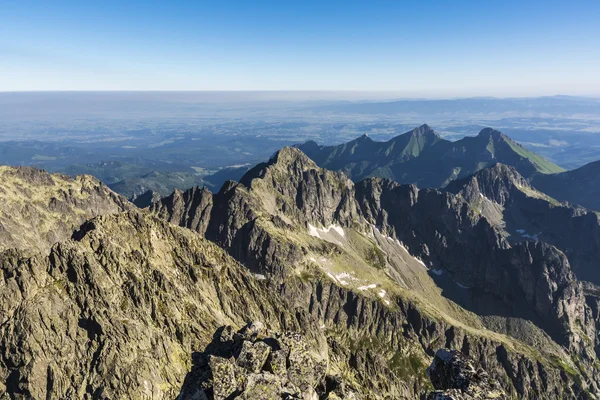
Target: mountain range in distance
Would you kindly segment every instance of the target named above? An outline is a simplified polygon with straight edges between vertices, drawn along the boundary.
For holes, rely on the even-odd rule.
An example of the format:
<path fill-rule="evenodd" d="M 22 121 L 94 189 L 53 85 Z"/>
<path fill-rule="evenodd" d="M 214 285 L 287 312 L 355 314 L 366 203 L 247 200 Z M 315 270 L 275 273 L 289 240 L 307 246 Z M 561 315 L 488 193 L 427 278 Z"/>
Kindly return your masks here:
<path fill-rule="evenodd" d="M 358 181 L 368 176 L 385 177 L 401 183 L 413 183 L 420 187 L 443 187 L 453 180 L 463 178 L 498 162 L 513 166 L 524 176 L 528 178 L 537 173 L 545 174 L 563 172 L 562 168 L 526 149 L 500 132 L 490 128 L 483 129 L 476 137 L 467 137 L 453 142 L 442 138 L 429 125 L 423 125 L 404 134 L 397 136 L 386 142 L 376 142 L 365 135 L 353 141 L 335 146 L 319 146 L 313 142 L 307 142 L 297 147 L 323 167 L 342 171 L 354 180 Z"/>
<path fill-rule="evenodd" d="M 543 192 L 560 201 L 566 201 L 600 211 L 600 197 L 595 195 L 600 192 L 600 183 L 596 172 L 600 166 L 600 162 L 593 162 L 575 170 L 567 171 L 522 146 L 497 130 L 485 127 L 476 137 L 466 137 L 457 141 L 445 140 L 426 124 L 384 142 L 377 142 L 364 135 L 357 139 L 343 144 L 331 146 L 321 146 L 311 141 L 296 146 L 322 167 L 343 172 L 356 182 L 371 176 L 386 178 L 402 183 L 415 184 L 422 188 L 444 188 L 453 181 L 467 177 L 485 168 L 501 163 L 515 168 L 520 174 Z"/>

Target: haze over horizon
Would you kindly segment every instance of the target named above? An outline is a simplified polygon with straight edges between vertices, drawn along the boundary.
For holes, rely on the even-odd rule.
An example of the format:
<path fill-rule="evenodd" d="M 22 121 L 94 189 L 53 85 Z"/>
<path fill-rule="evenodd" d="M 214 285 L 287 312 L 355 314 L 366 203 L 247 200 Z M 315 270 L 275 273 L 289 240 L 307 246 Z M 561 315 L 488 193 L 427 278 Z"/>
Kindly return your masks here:
<path fill-rule="evenodd" d="M 600 42 L 600 3 L 591 1 L 567 2 L 556 1 L 452 2 L 429 1 L 412 4 L 405 2 L 321 2 L 285 3 L 272 1 L 215 3 L 183 1 L 154 3 L 151 8 L 140 1 L 91 3 L 20 1 L 3 3 L 0 15 L 0 91 L 176 91 L 180 90 L 219 91 L 328 91 L 393 93 L 402 98 L 440 98 L 482 96 L 511 97 L 557 95 L 600 96 L 600 52 L 596 51 Z"/>

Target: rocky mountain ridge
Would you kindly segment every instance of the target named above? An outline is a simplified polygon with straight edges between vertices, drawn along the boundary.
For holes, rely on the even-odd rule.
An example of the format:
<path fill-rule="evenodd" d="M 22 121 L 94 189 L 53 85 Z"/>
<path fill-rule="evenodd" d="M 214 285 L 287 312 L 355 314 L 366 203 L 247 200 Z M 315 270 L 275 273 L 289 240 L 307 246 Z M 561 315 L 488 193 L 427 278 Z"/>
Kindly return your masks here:
<path fill-rule="evenodd" d="M 15 398 L 175 398 L 191 365 L 192 352 L 208 344 L 214 330 L 228 324 L 243 326 L 248 318 L 261 320 L 275 329 L 318 331 L 301 313 L 292 314 L 280 299 L 269 294 L 264 285 L 216 246 L 191 231 L 177 227 L 135 211 L 98 217 L 87 222 L 67 241 L 56 244 L 48 255 L 40 254 L 30 258 L 15 250 L 7 250 L 0 255 L 1 268 L 0 381 L 4 383 L 0 390 Z"/>

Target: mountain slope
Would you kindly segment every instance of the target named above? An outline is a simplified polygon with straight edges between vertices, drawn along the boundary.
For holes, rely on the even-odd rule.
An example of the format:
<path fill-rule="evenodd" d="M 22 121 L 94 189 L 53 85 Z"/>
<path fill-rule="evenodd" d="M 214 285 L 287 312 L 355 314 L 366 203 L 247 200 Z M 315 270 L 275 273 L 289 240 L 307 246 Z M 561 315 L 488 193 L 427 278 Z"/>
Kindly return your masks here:
<path fill-rule="evenodd" d="M 488 357 L 494 348 L 509 348 L 510 357 L 529 357 L 530 352 L 543 355 L 540 361 L 547 372 L 557 367 L 554 359 L 565 350 L 585 360 L 581 372 L 590 389 L 595 391 L 594 370 L 596 321 L 586 303 L 581 282 L 575 281 L 566 256 L 553 246 L 541 243 L 511 243 L 504 238 L 503 232 L 473 210 L 462 197 L 379 179 L 369 179 L 355 185 L 343 175 L 322 169 L 296 149 L 284 148 L 269 161 L 250 170 L 239 183 L 229 182 L 211 198 L 192 194 L 174 195 L 154 205 L 151 210 L 168 219 L 185 225 L 189 219 L 173 216 L 192 215 L 189 201 L 196 201 L 205 212 L 195 229 L 222 247 L 252 271 L 265 277 L 271 290 L 293 300 L 298 307 L 307 309 L 330 329 L 328 339 L 341 345 L 364 338 L 379 343 L 379 353 L 391 355 L 408 345 L 413 349 L 402 357 L 422 359 L 437 347 L 430 340 L 437 336 L 450 347 L 457 346 L 489 365 L 505 389 L 519 398 L 569 398 L 578 396 L 553 386 L 556 382 L 541 384 L 538 370 L 525 378 L 523 368 L 516 374 L 507 370 L 502 356 Z M 406 318 L 404 340 L 383 333 L 399 319 Z M 416 372 L 411 372 L 401 380 L 416 386 L 407 398 L 417 396 L 423 381 Z M 456 343 L 457 331 L 463 339 Z"/>
<path fill-rule="evenodd" d="M 564 171 L 562 169 L 518 144 L 499 132 L 490 128 L 483 129 L 476 137 L 467 137 L 455 142 L 445 140 L 437 135 L 427 124 L 396 137 L 387 142 L 374 142 L 366 136 L 338 146 L 318 146 L 313 141 L 297 146 L 321 167 L 344 172 L 356 182 L 369 176 L 388 178 L 398 182 L 416 184 L 420 187 L 443 187 L 453 180 L 468 176 L 481 169 L 499 162 L 514 166 L 524 177 L 530 177 L 537 173 L 547 174 Z"/>
<path fill-rule="evenodd" d="M 64 175 L 54 174 L 28 167 L 12 167 L 0 166 L 0 250 L 15 248 L 37 251 L 48 251 L 54 243 L 68 239 L 73 231 L 86 220 L 99 215 L 114 213 L 127 210 L 133 207 L 122 197 L 114 193 L 97 179 L 84 175 L 73 178 Z"/>
<path fill-rule="evenodd" d="M 535 175 L 532 180 L 532 185 L 551 196 L 562 201 L 566 201 L 577 204 L 600 212 L 600 161 L 596 161 L 574 170 L 548 175 Z"/>
<path fill-rule="evenodd" d="M 209 343 L 214 330 L 223 325 L 243 326 L 248 320 L 257 319 L 276 329 L 299 328 L 297 317 L 285 313 L 286 308 L 280 300 L 267 292 L 253 276 L 216 246 L 192 232 L 133 211 L 128 213 L 98 217 L 84 224 L 72 239 L 55 245 L 48 256 L 25 257 L 17 251 L 9 250 L 1 254 L 0 263 L 5 279 L 0 286 L 0 321 L 0 382 L 6 382 L 6 391 L 12 395 L 27 398 L 175 398 L 190 367 L 191 354 Z"/>

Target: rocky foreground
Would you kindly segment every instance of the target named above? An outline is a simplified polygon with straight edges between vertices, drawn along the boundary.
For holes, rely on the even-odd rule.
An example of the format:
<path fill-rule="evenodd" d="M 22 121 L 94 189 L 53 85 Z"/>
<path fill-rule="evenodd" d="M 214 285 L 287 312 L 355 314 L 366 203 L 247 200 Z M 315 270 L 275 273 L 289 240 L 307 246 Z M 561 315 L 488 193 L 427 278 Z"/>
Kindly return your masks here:
<path fill-rule="evenodd" d="M 221 327 L 216 331 L 212 341 L 205 350 L 194 354 L 192 370 L 188 374 L 178 400 L 205 400 L 246 399 L 269 400 L 284 399 L 327 400 L 372 398 L 368 396 L 363 397 L 348 386 L 343 377 L 327 375 L 327 360 L 306 341 L 301 334 L 293 332 L 278 333 L 268 331 L 261 322 L 254 322 L 236 332 L 231 326 Z M 487 400 L 508 398 L 501 387 L 481 368 L 476 368 L 473 362 L 457 350 L 438 349 L 431 364 L 427 369 L 427 373 L 435 390 L 426 395 L 427 400 Z"/>

